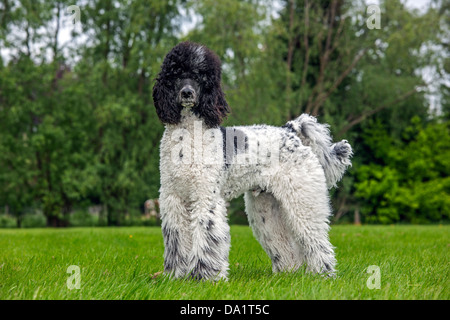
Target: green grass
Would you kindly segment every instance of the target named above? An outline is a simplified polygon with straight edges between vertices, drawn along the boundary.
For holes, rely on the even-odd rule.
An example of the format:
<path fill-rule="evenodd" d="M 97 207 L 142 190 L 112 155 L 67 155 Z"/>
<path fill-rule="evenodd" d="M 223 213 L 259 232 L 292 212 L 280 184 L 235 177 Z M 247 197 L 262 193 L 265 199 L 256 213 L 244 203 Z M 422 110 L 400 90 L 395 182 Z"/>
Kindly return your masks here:
<path fill-rule="evenodd" d="M 254 238 L 250 228 L 242 226 L 232 226 L 232 246 L 230 254 L 230 264 L 229 281 L 216 283 L 187 280 L 170 280 L 161 275 L 152 277 L 163 268 L 163 244 L 161 230 L 155 227 L 44 229 L 0 230 L 0 299 L 257 299 L 449 299 L 450 288 L 449 283 L 449 226 L 333 226 L 330 235 L 331 241 L 336 248 L 338 264 L 338 276 L 334 279 L 327 279 L 302 272 L 272 274 L 270 261 Z M 81 268 L 81 289 L 69 290 L 67 286 L 67 269 L 72 264 Z M 379 266 L 381 273 L 381 288 L 370 290 L 366 284 L 370 275 L 366 271 L 369 265 Z"/>

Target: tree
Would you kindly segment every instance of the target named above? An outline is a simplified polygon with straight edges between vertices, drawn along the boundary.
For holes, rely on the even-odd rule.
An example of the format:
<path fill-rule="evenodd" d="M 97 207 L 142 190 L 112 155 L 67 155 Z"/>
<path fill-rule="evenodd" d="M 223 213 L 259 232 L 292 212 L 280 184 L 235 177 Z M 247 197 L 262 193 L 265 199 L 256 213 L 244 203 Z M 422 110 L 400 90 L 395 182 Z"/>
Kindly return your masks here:
<path fill-rule="evenodd" d="M 142 207 L 146 199 L 158 197 L 159 186 L 159 142 L 163 128 L 156 116 L 151 99 L 151 88 L 152 80 L 159 71 L 159 66 L 165 54 L 176 41 L 174 34 L 178 29 L 174 21 L 178 15 L 180 2 L 154 1 L 150 3 L 146 1 L 120 1 L 114 6 L 112 2 L 99 0 L 90 3 L 83 9 L 85 20 L 83 33 L 93 33 L 95 39 L 94 46 L 85 46 L 83 57 L 78 66 L 78 73 L 82 80 L 89 83 L 88 97 L 95 123 L 94 127 L 96 132 L 93 138 L 95 160 L 91 165 L 98 178 L 98 186 L 96 198 L 107 207 L 107 225 L 117 225 L 122 223 L 125 215 Z"/>
<path fill-rule="evenodd" d="M 9 65 L 1 69 L 3 77 L 0 83 L 1 119 L 0 139 L 4 153 L 0 157 L 0 180 L 2 184 L 2 202 L 20 215 L 26 206 L 40 206 L 47 218 L 49 226 L 66 226 L 68 215 L 74 205 L 81 206 L 85 203 L 100 202 L 107 206 L 109 224 L 119 224 L 127 212 L 139 209 L 148 197 L 157 197 L 159 187 L 158 146 L 162 128 L 151 105 L 151 81 L 158 71 L 162 57 L 177 40 L 173 35 L 177 28 L 174 22 L 181 2 L 153 1 L 150 5 L 145 1 L 90 2 L 81 7 L 83 33 L 92 35 L 91 41 L 75 49 L 80 59 L 72 68 L 65 63 L 66 58 L 58 37 L 63 9 L 68 6 L 68 1 L 21 1 L 22 6 L 9 6 L 8 2 L 3 3 L 8 13 L 1 22 L 10 30 L 17 28 L 25 29 L 25 38 L 14 32 L 0 34 L 2 43 L 12 50 Z M 74 29 L 73 37 L 82 37 Z M 36 51 L 38 41 L 42 50 Z"/>

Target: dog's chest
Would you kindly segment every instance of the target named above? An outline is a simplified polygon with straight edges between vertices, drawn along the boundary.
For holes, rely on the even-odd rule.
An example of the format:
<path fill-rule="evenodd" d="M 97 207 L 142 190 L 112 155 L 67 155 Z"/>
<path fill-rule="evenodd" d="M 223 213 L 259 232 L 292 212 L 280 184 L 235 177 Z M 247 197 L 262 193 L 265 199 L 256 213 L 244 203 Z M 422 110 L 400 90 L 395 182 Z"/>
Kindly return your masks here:
<path fill-rule="evenodd" d="M 214 128 L 212 129 L 206 128 L 201 120 L 191 114 L 187 114 L 182 118 L 182 122 L 175 126 L 167 126 L 161 142 L 161 160 L 160 167 L 162 184 L 169 184 L 180 195 L 186 195 L 198 193 L 204 186 L 219 185 L 221 181 L 223 162 L 223 155 L 222 136 L 220 129 Z"/>

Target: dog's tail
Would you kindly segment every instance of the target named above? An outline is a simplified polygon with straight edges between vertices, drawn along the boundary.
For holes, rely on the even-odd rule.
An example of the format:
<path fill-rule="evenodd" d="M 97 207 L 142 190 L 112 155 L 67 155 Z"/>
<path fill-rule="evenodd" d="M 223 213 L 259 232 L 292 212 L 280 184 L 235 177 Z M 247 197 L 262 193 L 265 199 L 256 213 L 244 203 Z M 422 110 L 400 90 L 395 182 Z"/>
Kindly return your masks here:
<path fill-rule="evenodd" d="M 310 146 L 313 152 L 315 153 L 324 169 L 328 188 L 335 187 L 337 182 L 341 179 L 348 166 L 351 166 L 351 162 L 350 158 L 354 154 L 350 145 L 346 139 L 333 144 L 328 125 L 324 124 L 318 123 L 316 118 L 307 114 L 302 114 L 297 118 L 286 123 L 283 127 L 287 128 L 296 132 L 304 145 Z"/>

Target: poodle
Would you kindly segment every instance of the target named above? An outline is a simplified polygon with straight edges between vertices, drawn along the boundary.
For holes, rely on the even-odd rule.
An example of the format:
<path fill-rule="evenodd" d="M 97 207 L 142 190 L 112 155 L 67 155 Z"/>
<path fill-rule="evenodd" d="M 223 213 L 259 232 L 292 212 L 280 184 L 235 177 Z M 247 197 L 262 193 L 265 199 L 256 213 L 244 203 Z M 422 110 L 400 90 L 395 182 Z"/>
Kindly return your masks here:
<path fill-rule="evenodd" d="M 273 272 L 293 271 L 305 265 L 306 271 L 331 276 L 335 273 L 335 254 L 328 237 L 330 209 L 328 189 L 335 186 L 351 163 L 352 149 L 346 140 L 333 144 L 327 125 L 318 123 L 314 117 L 304 114 L 280 127 L 264 125 L 221 127 L 221 123 L 230 110 L 221 87 L 221 62 L 217 55 L 205 46 L 190 42 L 182 42 L 175 46 L 164 59 L 153 89 L 153 99 L 158 117 L 166 127 L 160 145 L 160 210 L 164 243 L 164 273 L 172 277 L 211 280 L 227 279 L 229 270 L 230 230 L 227 220 L 226 201 L 244 194 L 246 213 L 254 235 L 270 258 Z"/>

